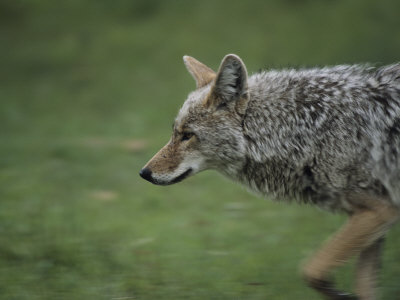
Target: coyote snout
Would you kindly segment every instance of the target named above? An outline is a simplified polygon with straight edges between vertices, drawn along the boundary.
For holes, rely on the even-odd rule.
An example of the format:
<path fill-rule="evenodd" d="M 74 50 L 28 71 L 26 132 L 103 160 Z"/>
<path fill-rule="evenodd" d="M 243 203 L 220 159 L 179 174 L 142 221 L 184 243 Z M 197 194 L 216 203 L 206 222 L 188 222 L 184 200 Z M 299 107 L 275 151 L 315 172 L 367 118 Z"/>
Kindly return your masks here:
<path fill-rule="evenodd" d="M 196 156 L 196 151 L 190 150 L 190 146 L 193 147 L 194 141 L 194 137 L 186 133 L 182 135 L 176 133 L 168 143 L 153 157 L 139 173 L 141 177 L 154 184 L 161 185 L 170 185 L 181 181 L 191 175 L 198 172 L 202 169 L 202 162 L 201 157 L 198 153 Z"/>
<path fill-rule="evenodd" d="M 168 185 L 179 181 L 183 174 L 189 174 L 188 170 L 191 169 L 186 166 L 182 165 L 182 158 L 178 151 L 179 151 L 178 146 L 176 142 L 171 141 L 161 149 L 146 165 L 140 172 L 140 176 L 154 184 L 161 185 Z"/>
<path fill-rule="evenodd" d="M 193 58 L 185 56 L 184 63 L 197 84 L 196 90 L 189 94 L 175 121 L 171 139 L 146 165 L 140 172 L 140 176 L 154 184 L 167 185 L 178 182 L 205 169 L 214 169 L 257 192 L 275 199 L 288 199 L 316 205 L 324 209 L 349 214 L 349 222 L 318 251 L 304 268 L 304 276 L 308 284 L 329 299 L 351 299 L 372 300 L 377 298 L 375 286 L 383 239 L 389 228 L 400 217 L 400 65 L 396 64 L 379 68 L 360 66 L 339 66 L 317 69 L 261 72 L 248 77 L 246 67 L 237 55 L 226 55 L 217 73 Z M 331 280 L 331 272 L 354 255 L 358 255 L 356 278 L 356 298 L 337 290 Z"/>

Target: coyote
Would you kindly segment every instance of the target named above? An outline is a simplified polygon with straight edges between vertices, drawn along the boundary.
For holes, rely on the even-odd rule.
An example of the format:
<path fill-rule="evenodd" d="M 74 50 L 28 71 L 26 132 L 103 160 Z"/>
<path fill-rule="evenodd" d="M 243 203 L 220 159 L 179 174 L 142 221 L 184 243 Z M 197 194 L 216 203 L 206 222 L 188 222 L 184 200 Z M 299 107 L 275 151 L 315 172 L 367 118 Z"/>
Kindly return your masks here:
<path fill-rule="evenodd" d="M 188 177 L 206 169 L 214 169 L 260 194 L 274 199 L 313 204 L 325 210 L 344 213 L 349 216 L 347 223 L 309 260 L 303 269 L 303 275 L 307 284 L 329 299 L 377 299 L 376 282 L 384 236 L 390 227 L 400 218 L 400 63 L 378 68 L 366 65 L 341 65 L 332 67 L 260 72 L 248 77 L 245 65 L 237 55 L 229 54 L 223 59 L 217 73 L 192 57 L 184 56 L 184 63 L 196 82 L 197 88 L 188 97 L 175 120 L 171 139 L 145 166 L 140 172 L 140 176 L 154 184 L 167 185 L 179 182 Z M 350 258 L 357 255 L 355 294 L 349 294 L 336 289 L 331 278 L 331 272 Z"/>

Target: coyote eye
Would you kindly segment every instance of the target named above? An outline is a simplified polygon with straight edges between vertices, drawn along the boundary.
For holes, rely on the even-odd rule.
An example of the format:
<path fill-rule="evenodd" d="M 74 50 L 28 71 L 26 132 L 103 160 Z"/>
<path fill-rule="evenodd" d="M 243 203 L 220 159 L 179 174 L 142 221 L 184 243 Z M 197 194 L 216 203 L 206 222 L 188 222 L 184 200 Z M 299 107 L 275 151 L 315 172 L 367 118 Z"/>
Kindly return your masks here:
<path fill-rule="evenodd" d="M 190 139 L 190 138 L 194 136 L 194 133 L 189 132 L 185 132 L 182 134 L 181 141 L 186 141 Z"/>

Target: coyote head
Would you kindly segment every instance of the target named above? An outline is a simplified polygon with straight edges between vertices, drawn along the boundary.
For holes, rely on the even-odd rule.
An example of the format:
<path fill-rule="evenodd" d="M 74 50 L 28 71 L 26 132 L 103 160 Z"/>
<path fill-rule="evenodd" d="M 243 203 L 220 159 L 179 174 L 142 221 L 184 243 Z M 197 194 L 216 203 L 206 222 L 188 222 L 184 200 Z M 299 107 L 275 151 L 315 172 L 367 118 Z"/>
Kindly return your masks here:
<path fill-rule="evenodd" d="M 243 160 L 245 148 L 242 125 L 242 121 L 246 110 L 249 98 L 246 67 L 238 56 L 230 54 L 224 58 L 217 73 L 205 65 L 193 58 L 188 56 L 183 57 L 186 67 L 195 80 L 197 86 L 196 90 L 190 93 L 179 112 L 173 126 L 173 132 L 170 140 L 145 166 L 140 172 L 140 176 L 154 184 L 165 185 L 176 183 L 205 169 L 216 169 L 228 174 L 233 172 L 239 166 Z"/>

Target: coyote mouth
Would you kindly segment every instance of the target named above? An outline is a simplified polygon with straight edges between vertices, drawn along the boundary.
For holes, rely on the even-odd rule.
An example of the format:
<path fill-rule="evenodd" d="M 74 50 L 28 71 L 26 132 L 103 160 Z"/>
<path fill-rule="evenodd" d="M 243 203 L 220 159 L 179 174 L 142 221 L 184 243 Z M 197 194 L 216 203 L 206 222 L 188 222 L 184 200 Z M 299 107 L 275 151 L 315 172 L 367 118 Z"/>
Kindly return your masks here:
<path fill-rule="evenodd" d="M 164 186 L 169 185 L 176 183 L 177 183 L 183 180 L 191 174 L 193 170 L 194 169 L 190 168 L 177 177 L 170 181 L 167 181 L 163 179 L 155 178 L 152 176 L 152 172 L 148 168 L 144 168 L 140 171 L 139 175 L 146 180 L 156 185 L 160 185 Z"/>
<path fill-rule="evenodd" d="M 170 184 L 178 183 L 179 182 L 183 180 L 189 176 L 192 172 L 192 168 L 189 168 L 189 169 L 180 175 L 178 176 L 169 183 Z"/>

